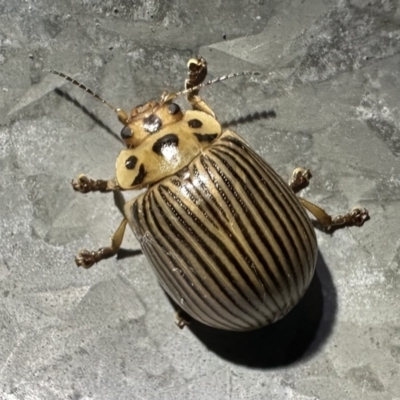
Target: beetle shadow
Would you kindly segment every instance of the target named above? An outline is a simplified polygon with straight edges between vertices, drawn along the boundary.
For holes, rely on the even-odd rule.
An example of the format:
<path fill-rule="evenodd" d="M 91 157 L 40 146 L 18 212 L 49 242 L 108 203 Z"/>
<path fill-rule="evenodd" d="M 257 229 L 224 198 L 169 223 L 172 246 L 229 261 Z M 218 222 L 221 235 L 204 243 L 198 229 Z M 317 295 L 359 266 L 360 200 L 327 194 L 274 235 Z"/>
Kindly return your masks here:
<path fill-rule="evenodd" d="M 222 358 L 234 363 L 254 368 L 275 368 L 290 365 L 301 359 L 309 358 L 318 351 L 331 333 L 334 325 L 337 309 L 337 294 L 330 274 L 321 254 L 319 253 L 315 275 L 305 295 L 293 310 L 281 320 L 269 326 L 251 332 L 230 332 L 209 327 L 196 321 L 192 322 L 188 327 L 193 334 L 210 350 Z"/>
<path fill-rule="evenodd" d="M 119 143 L 123 143 L 119 136 L 107 125 L 93 113 L 89 110 L 81 103 L 79 101 L 72 97 L 66 92 L 58 88 L 57 87 L 54 91 L 56 94 L 72 104 L 76 107 L 92 120 L 94 123 L 103 129 L 109 134 L 113 137 L 118 140 Z"/>

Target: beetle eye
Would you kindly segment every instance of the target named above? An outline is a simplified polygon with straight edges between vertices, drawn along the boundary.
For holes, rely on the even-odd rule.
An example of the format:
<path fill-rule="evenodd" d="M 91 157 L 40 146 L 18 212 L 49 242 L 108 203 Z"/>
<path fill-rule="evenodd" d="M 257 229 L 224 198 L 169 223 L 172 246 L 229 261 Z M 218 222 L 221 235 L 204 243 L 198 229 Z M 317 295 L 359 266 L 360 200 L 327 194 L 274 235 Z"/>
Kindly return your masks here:
<path fill-rule="evenodd" d="M 123 140 L 124 139 L 128 139 L 132 137 L 133 135 L 133 133 L 128 125 L 122 129 L 120 134 Z"/>
<path fill-rule="evenodd" d="M 168 109 L 170 114 L 174 115 L 178 113 L 180 111 L 180 107 L 176 103 L 172 103 L 168 105 Z"/>

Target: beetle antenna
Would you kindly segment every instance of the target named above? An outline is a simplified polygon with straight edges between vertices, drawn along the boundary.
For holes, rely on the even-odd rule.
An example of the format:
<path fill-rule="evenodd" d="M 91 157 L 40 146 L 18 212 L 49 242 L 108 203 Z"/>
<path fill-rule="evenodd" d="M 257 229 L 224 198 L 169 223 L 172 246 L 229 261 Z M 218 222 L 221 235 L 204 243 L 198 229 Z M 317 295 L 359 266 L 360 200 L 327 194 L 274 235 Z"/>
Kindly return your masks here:
<path fill-rule="evenodd" d="M 119 119 L 124 125 L 128 119 L 128 117 L 126 113 L 121 109 L 114 106 L 109 103 L 97 94 L 95 93 L 89 88 L 84 85 L 78 81 L 63 73 L 52 69 L 46 69 L 43 71 L 48 72 L 57 75 L 61 77 L 75 85 L 84 90 L 95 98 L 102 103 L 108 107 L 116 113 L 117 113 Z"/>
<path fill-rule="evenodd" d="M 206 86 L 208 86 L 229 79 L 247 75 L 254 75 L 256 76 L 261 74 L 259 72 L 251 71 L 245 71 L 243 72 L 235 73 L 231 73 L 211 80 L 200 84 L 188 89 L 175 93 L 176 96 L 183 95 L 185 95 L 192 92 L 200 89 Z"/>

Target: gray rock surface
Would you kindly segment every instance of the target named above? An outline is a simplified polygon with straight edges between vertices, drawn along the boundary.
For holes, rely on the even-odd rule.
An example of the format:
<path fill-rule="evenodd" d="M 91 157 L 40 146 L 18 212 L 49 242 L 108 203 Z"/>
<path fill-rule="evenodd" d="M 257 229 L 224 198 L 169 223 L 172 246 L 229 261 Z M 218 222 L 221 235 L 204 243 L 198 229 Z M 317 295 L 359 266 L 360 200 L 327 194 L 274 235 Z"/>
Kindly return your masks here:
<path fill-rule="evenodd" d="M 0 398 L 5 400 L 38 399 L 257 399 L 400 400 L 400 107 L 400 1 L 391 0 L 235 0 L 223 2 L 204 0 L 93 1 L 3 0 L 0 6 Z M 82 81 L 113 104 L 127 110 L 166 91 L 182 89 L 188 57 L 200 53 L 208 60 L 210 77 L 247 69 L 260 71 L 261 76 L 228 81 L 205 89 L 202 93 L 222 121 L 238 132 L 285 177 L 298 165 L 312 169 L 314 178 L 302 195 L 337 214 L 358 205 L 368 208 L 372 219 L 362 228 L 341 229 L 330 235 L 317 231 L 320 251 L 316 277 L 302 302 L 282 321 L 259 331 L 243 334 L 221 332 L 196 324 L 181 331 L 174 324 L 174 309 L 160 288 L 145 256 L 103 262 L 89 270 L 75 268 L 73 258 L 79 248 L 104 246 L 121 218 L 111 195 L 73 193 L 69 181 L 82 172 L 97 178 L 113 177 L 115 159 L 122 146 L 116 138 L 121 128 L 114 114 L 83 91 L 53 75 L 42 72 L 46 68 L 58 69 Z M 138 242 L 129 231 L 123 246 L 137 250 Z M 268 109 L 277 112 L 274 119 L 262 118 Z M 245 116 L 253 116 L 251 123 L 239 123 Z"/>

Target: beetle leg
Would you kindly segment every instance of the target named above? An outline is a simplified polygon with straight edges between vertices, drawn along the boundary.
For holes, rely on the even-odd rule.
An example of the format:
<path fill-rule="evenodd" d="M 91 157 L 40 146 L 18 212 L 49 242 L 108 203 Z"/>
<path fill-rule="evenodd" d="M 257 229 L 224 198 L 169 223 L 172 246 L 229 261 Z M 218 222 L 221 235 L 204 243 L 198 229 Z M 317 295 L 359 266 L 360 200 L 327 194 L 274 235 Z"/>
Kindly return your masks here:
<path fill-rule="evenodd" d="M 369 218 L 369 214 L 367 209 L 361 208 L 353 208 L 348 214 L 332 216 L 328 214 L 320 207 L 308 201 L 303 198 L 299 197 L 299 199 L 303 206 L 312 214 L 313 214 L 318 221 L 324 229 L 329 230 L 346 226 L 356 226 L 361 227 Z"/>
<path fill-rule="evenodd" d="M 72 180 L 71 183 L 74 190 L 83 193 L 94 192 L 92 191 L 108 192 L 118 190 L 120 189 L 116 181 L 114 180 L 93 180 L 82 174 L 78 176 L 77 181 Z"/>
<path fill-rule="evenodd" d="M 309 169 L 297 168 L 293 171 L 289 184 L 290 188 L 296 193 L 308 186 L 310 180 L 312 176 L 312 175 Z"/>
<path fill-rule="evenodd" d="M 188 69 L 188 78 L 185 82 L 185 89 L 189 89 L 200 84 L 205 80 L 207 73 L 207 63 L 203 57 L 199 56 L 196 58 L 192 58 L 188 61 L 187 65 Z M 198 90 L 191 93 L 198 94 Z"/>
<path fill-rule="evenodd" d="M 188 61 L 187 66 L 189 70 L 188 73 L 188 79 L 185 80 L 185 89 L 190 89 L 200 84 L 205 80 L 207 73 L 207 63 L 203 58 L 199 56 L 198 58 L 193 58 Z M 191 92 L 187 94 L 187 99 L 192 106 L 193 109 L 201 111 L 215 118 L 215 114 L 212 110 L 206 103 L 199 95 L 199 89 Z"/>
<path fill-rule="evenodd" d="M 81 250 L 75 258 L 75 261 L 78 267 L 81 266 L 85 268 L 89 268 L 100 261 L 109 258 L 113 256 L 117 253 L 121 246 L 125 231 L 128 220 L 124 218 L 119 226 L 112 236 L 111 239 L 111 246 L 101 248 L 96 251 Z"/>
<path fill-rule="evenodd" d="M 178 310 L 176 313 L 176 324 L 178 327 L 178 328 L 182 329 L 186 326 L 190 324 L 192 320 L 190 316 L 185 312 L 182 310 Z"/>

